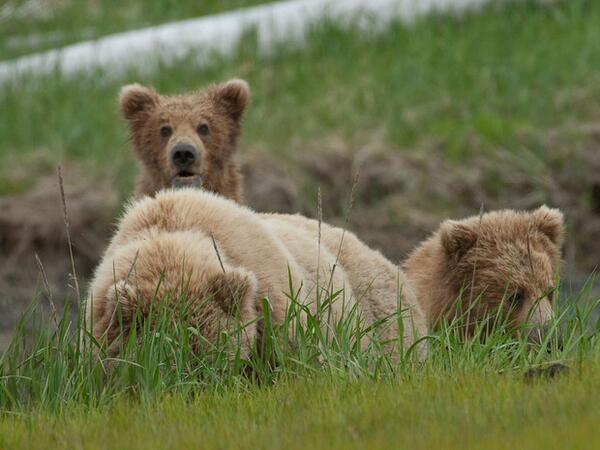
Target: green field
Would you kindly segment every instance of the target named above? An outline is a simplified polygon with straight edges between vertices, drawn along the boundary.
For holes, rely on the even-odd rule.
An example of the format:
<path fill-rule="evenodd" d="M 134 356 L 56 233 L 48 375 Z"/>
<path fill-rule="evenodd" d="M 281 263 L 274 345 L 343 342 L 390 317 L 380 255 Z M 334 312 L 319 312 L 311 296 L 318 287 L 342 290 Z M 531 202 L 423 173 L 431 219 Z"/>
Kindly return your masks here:
<path fill-rule="evenodd" d="M 597 448 L 600 443 L 597 428 L 600 412 L 591 397 L 600 389 L 600 377 L 596 366 L 561 380 L 530 384 L 506 375 L 473 373 L 448 376 L 419 375 L 410 380 L 340 382 L 318 377 L 281 383 L 271 388 L 219 394 L 203 393 L 189 403 L 175 397 L 139 405 L 121 401 L 110 407 L 89 411 L 84 409 L 71 411 L 63 418 L 41 413 L 25 419 L 7 418 L 0 425 L 0 444 L 5 448 L 119 448 L 136 449 L 159 448 L 241 448 L 254 449 L 291 448 L 337 449 L 360 448 L 471 449 L 500 449 L 519 448 L 572 449 Z"/>
<path fill-rule="evenodd" d="M 97 345 L 81 334 L 81 347 L 72 330 L 80 321 L 60 320 L 54 334 L 37 325 L 33 337 L 20 329 L 0 365 L 0 404 L 3 408 L 0 430 L 0 448 L 307 448 L 382 448 L 410 446 L 416 448 L 593 448 L 600 443 L 595 425 L 600 418 L 597 394 L 600 384 L 600 355 L 597 326 L 590 328 L 590 309 L 573 308 L 574 298 L 560 300 L 560 305 L 573 301 L 553 326 L 562 328 L 562 349 L 556 346 L 553 332 L 540 347 L 511 338 L 501 327 L 484 340 L 462 341 L 458 321 L 428 338 L 429 355 L 420 361 L 411 346 L 394 362 L 376 341 L 363 350 L 358 343 L 370 331 L 353 323 L 353 312 L 333 329 L 323 330 L 319 325 L 328 314 L 326 305 L 307 317 L 304 327 L 297 327 L 301 310 L 292 307 L 283 325 L 274 327 L 266 314 L 262 345 L 244 359 L 239 355 L 225 356 L 237 334 L 222 335 L 210 350 L 200 355 L 194 354 L 189 344 L 198 331 L 161 308 L 156 309 L 152 327 L 146 319 L 135 334 L 129 336 L 118 359 L 105 360 L 106 367 L 82 348 Z M 547 367 L 560 361 L 570 368 L 550 379 Z M 34 308 L 28 317 L 35 322 L 41 310 Z M 288 336 L 289 325 L 296 325 L 295 332 Z"/>
<path fill-rule="evenodd" d="M 261 0 L 205 0 L 201 2 L 168 0 L 150 0 L 142 2 L 137 0 L 104 0 L 100 3 L 92 0 L 54 0 L 44 1 L 8 0 L 0 11 L 3 27 L 0 33 L 0 53 L 2 60 L 62 46 L 81 41 L 100 38 L 106 35 L 173 21 L 191 19 L 206 15 L 214 14 L 232 9 L 266 3 Z"/>
<path fill-rule="evenodd" d="M 310 150 L 316 151 L 330 143 L 353 150 L 374 142 L 399 151 L 419 150 L 433 141 L 442 146 L 449 159 L 461 159 L 473 152 L 497 150 L 544 152 L 543 141 L 550 130 L 594 122 L 600 115 L 600 6 L 595 1 L 569 1 L 552 10 L 524 5 L 484 11 L 481 15 L 451 19 L 444 17 L 422 19 L 410 27 L 395 23 L 387 32 L 366 34 L 325 24 L 314 29 L 304 50 L 284 43 L 268 58 L 258 54 L 251 33 L 233 58 L 216 58 L 209 67 L 198 69 L 183 61 L 147 77 L 134 73 L 119 79 L 104 77 L 102 72 L 67 80 L 57 77 L 34 78 L 3 89 L 0 93 L 0 163 L 4 168 L 22 164 L 23 158 L 39 159 L 43 154 L 53 162 L 69 158 L 109 169 L 121 181 L 130 180 L 134 172 L 128 152 L 124 126 L 117 113 L 116 96 L 121 85 L 135 81 L 151 84 L 164 93 L 182 92 L 232 77 L 248 79 L 254 96 L 247 115 L 241 147 L 243 152 L 260 151 L 290 156 Z"/>
<path fill-rule="evenodd" d="M 409 356 L 394 364 L 373 349 L 363 353 L 354 348 L 351 337 L 332 343 L 313 330 L 293 345 L 279 347 L 277 331 L 269 339 L 274 360 L 239 361 L 232 365 L 217 354 L 196 360 L 185 345 L 177 345 L 182 335 L 155 334 L 137 355 L 126 351 L 115 372 L 108 375 L 77 346 L 78 324 L 62 320 L 58 332 L 17 333 L 13 346 L 0 360 L 0 448 L 499 448 L 598 448 L 600 357 L 597 323 L 592 312 L 595 299 L 587 292 L 560 300 L 567 312 L 559 325 L 565 342 L 563 350 L 530 347 L 501 333 L 483 342 L 460 342 L 451 330 L 432 334 L 429 358 L 419 363 Z M 312 29 L 304 46 L 284 42 L 269 56 L 259 54 L 251 31 L 233 57 L 215 56 L 210 66 L 199 68 L 186 60 L 147 76 L 134 72 L 116 78 L 101 71 L 67 80 L 59 76 L 31 77 L 13 85 L 0 87 L 0 194 L 26 191 L 33 176 L 73 162 L 96 176 L 113 179 L 124 197 L 130 192 L 136 168 L 127 149 L 126 129 L 116 110 L 119 86 L 134 81 L 150 84 L 165 93 L 182 92 L 236 76 L 248 80 L 254 95 L 245 120 L 241 154 L 267 154 L 287 161 L 339 147 L 350 153 L 373 144 L 390 152 L 423 153 L 436 147 L 451 166 L 468 167 L 472 159 L 496 154 L 527 155 L 526 169 L 537 176 L 548 168 L 558 172 L 569 166 L 568 153 L 561 150 L 581 145 L 581 135 L 549 147 L 548 140 L 600 122 L 600 3 L 592 0 L 570 0 L 549 8 L 518 1 L 463 17 L 426 17 L 409 26 L 395 22 L 384 32 L 366 32 L 325 23 Z M 44 44 L 13 47 L 12 37 L 63 31 L 53 46 L 155 23 L 207 14 L 258 2 L 169 2 L 129 0 L 121 2 L 59 2 L 54 16 L 5 20 L 0 27 L 0 58 L 4 60 L 48 47 Z M 525 379 L 528 370 L 557 362 L 565 363 L 571 371 L 554 379 Z M 593 199 L 586 190 L 577 199 L 585 205 Z M 583 312 L 574 305 L 588 304 Z"/>

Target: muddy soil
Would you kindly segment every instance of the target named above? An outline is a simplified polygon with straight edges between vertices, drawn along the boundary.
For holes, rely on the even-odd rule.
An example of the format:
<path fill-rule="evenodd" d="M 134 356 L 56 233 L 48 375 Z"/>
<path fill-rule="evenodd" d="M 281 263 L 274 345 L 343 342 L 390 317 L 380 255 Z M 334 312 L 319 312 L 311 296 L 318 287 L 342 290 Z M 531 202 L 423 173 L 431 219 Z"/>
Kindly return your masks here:
<path fill-rule="evenodd" d="M 446 145 L 438 143 L 417 151 L 374 146 L 360 149 L 322 148 L 285 161 L 259 153 L 242 155 L 246 203 L 258 211 L 301 213 L 316 218 L 320 190 L 324 220 L 348 228 L 396 262 L 400 262 L 417 243 L 433 231 L 446 218 L 459 218 L 499 208 L 530 209 L 544 203 L 563 210 L 567 220 L 568 231 L 564 252 L 565 261 L 563 275 L 566 287 L 578 291 L 600 263 L 600 127 L 592 126 L 546 136 L 536 152 L 498 150 L 470 156 L 467 163 L 453 163 L 448 160 Z M 0 196 L 0 349 L 5 347 L 17 320 L 33 299 L 38 298 L 50 312 L 50 298 L 59 310 L 67 301 L 75 309 L 76 297 L 62 206 L 56 173 L 42 175 L 26 193 Z M 100 181 L 81 172 L 75 165 L 63 168 L 65 193 L 76 271 L 82 294 L 107 242 L 120 207 L 120 197 L 108 180 Z"/>
<path fill-rule="evenodd" d="M 70 260 L 66 229 L 57 175 L 51 173 L 38 177 L 32 188 L 25 193 L 0 196 L 0 293 L 0 348 L 5 347 L 16 323 L 27 307 L 36 299 L 42 303 L 49 313 L 51 301 L 60 312 L 67 301 L 75 308 L 77 296 L 75 292 L 76 285 Z M 106 244 L 118 205 L 119 197 L 108 182 L 92 179 L 74 167 L 65 167 L 63 171 L 65 196 L 67 205 L 69 227 L 73 245 L 75 272 L 78 276 L 80 292 L 85 293 L 86 283 Z"/>

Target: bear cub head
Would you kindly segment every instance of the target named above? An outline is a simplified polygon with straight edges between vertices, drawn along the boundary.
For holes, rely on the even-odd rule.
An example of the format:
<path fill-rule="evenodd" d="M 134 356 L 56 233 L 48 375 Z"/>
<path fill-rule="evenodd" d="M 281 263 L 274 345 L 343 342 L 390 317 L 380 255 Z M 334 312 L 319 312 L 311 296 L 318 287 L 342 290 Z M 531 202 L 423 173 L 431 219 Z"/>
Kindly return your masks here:
<path fill-rule="evenodd" d="M 434 326 L 444 320 L 451 321 L 460 316 L 468 335 L 477 326 L 484 325 L 487 332 L 500 320 L 513 330 L 520 330 L 532 341 L 540 343 L 548 326 L 553 318 L 553 306 L 564 229 L 562 212 L 543 206 L 531 212 L 520 212 L 509 210 L 496 211 L 458 221 L 446 220 L 435 233 L 412 253 L 405 264 L 407 274 L 415 289 L 419 300 L 427 313 L 429 323 Z"/>
<path fill-rule="evenodd" d="M 237 201 L 241 201 L 241 176 L 233 159 L 241 129 L 241 121 L 250 96 L 250 91 L 246 81 L 234 79 L 224 83 L 210 86 L 204 90 L 184 95 L 170 96 L 161 95 L 152 89 L 138 84 L 124 86 L 121 90 L 119 102 L 121 113 L 128 123 L 133 149 L 140 168 L 135 195 L 154 195 L 159 189 L 186 186 L 201 187 Z"/>

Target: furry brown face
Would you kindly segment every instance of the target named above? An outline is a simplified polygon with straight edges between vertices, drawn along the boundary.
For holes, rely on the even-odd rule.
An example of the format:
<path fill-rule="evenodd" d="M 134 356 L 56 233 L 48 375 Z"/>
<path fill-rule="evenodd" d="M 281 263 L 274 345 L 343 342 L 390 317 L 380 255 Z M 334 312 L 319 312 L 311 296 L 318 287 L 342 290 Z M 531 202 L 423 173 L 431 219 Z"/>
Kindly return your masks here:
<path fill-rule="evenodd" d="M 236 197 L 235 187 L 229 186 L 236 183 L 237 171 L 231 160 L 236 148 L 243 114 L 249 98 L 249 89 L 247 83 L 241 80 L 232 80 L 220 85 L 215 85 L 196 93 L 177 96 L 163 96 L 149 88 L 136 84 L 123 87 L 120 96 L 121 113 L 128 122 L 134 150 L 141 167 L 141 193 L 153 195 L 158 189 L 185 186 L 202 187 L 229 197 Z"/>
<path fill-rule="evenodd" d="M 532 212 L 498 211 L 460 221 L 445 221 L 439 231 L 439 238 L 445 251 L 446 264 L 449 270 L 449 281 L 456 299 L 460 297 L 462 313 L 470 326 L 504 318 L 511 329 L 523 329 L 531 340 L 541 342 L 543 332 L 553 317 L 553 300 L 556 276 L 559 269 L 560 254 L 563 232 L 563 217 L 559 211 L 544 206 Z M 438 317 L 451 312 L 438 310 Z M 456 309 L 456 305 L 446 305 L 446 308 Z"/>

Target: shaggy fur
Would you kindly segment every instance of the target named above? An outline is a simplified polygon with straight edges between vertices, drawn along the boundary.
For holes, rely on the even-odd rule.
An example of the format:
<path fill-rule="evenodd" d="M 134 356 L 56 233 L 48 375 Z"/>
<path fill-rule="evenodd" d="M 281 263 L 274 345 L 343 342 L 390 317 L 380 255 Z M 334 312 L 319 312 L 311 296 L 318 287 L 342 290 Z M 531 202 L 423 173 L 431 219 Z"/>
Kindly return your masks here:
<path fill-rule="evenodd" d="M 539 340 L 544 328 L 553 317 L 552 301 L 560 260 L 560 252 L 563 236 L 563 217 L 560 211 L 543 206 L 533 212 L 519 212 L 508 210 L 492 212 L 458 221 L 446 220 L 433 235 L 414 250 L 405 263 L 404 268 L 430 324 L 434 326 L 442 320 L 452 321 L 458 314 L 465 318 L 466 331 L 470 333 L 476 324 L 486 323 L 499 312 L 504 314 L 510 327 L 522 327 L 526 322 L 530 325 L 528 335 L 532 340 Z"/>
<path fill-rule="evenodd" d="M 181 169 L 175 166 L 172 159 L 173 149 L 178 145 L 188 145 L 194 148 L 198 156 L 193 166 L 186 169 L 185 178 L 191 180 L 195 178 L 203 188 L 241 202 L 241 176 L 233 157 L 236 150 L 241 127 L 241 122 L 250 94 L 247 83 L 242 80 L 231 80 L 223 84 L 213 85 L 202 91 L 179 96 L 164 96 L 147 87 L 136 84 L 124 86 L 120 94 L 120 109 L 129 126 L 131 140 L 140 171 L 136 182 L 136 196 L 153 195 L 160 189 L 171 187 L 182 174 Z"/>
<path fill-rule="evenodd" d="M 115 310 L 120 303 L 122 321 L 127 325 L 136 309 L 144 316 L 155 301 L 167 295 L 176 299 L 185 289 L 193 321 L 200 326 L 200 333 L 209 340 L 214 339 L 217 331 L 236 323 L 246 326 L 242 348 L 247 351 L 262 329 L 255 319 L 262 314 L 262 298 L 268 297 L 275 323 L 282 323 L 289 304 L 290 278 L 294 290 L 301 289 L 298 301 L 316 311 L 316 289 L 323 290 L 321 298 L 343 289 L 343 294 L 333 303 L 331 320 L 335 321 L 357 302 L 361 318 L 367 325 L 396 313 L 399 302 L 405 310 L 402 315 L 407 346 L 426 333 L 425 319 L 401 272 L 379 254 L 369 249 L 350 233 L 345 234 L 338 260 L 336 259 L 342 231 L 325 225 L 324 244 L 319 248 L 315 223 L 298 216 L 259 215 L 234 202 L 201 190 L 183 189 L 158 193 L 154 199 L 147 197 L 130 205 L 97 270 L 91 286 L 87 312 L 93 335 L 100 340 L 107 340 L 114 352 L 120 327 Z M 385 341 L 397 337 L 397 320 L 390 320 L 381 332 Z"/>

